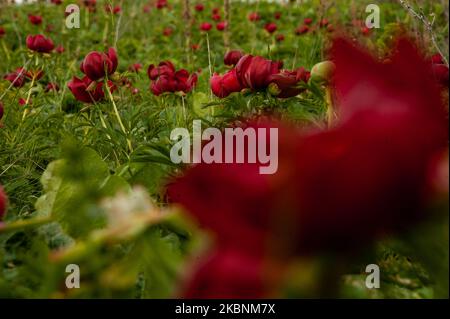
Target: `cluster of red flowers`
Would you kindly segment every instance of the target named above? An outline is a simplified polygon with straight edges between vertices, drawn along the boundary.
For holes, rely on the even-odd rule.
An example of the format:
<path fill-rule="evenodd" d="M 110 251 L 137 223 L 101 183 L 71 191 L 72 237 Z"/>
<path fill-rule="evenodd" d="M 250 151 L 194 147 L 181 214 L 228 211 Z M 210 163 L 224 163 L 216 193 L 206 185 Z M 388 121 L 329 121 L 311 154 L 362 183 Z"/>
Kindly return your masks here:
<path fill-rule="evenodd" d="M 227 24 L 224 20 L 223 22 L 220 13 L 220 9 L 218 8 L 213 8 L 212 10 L 211 19 L 216 22 L 216 29 L 219 31 L 223 31 L 227 28 Z M 212 23 L 208 22 L 205 21 L 200 24 L 200 30 L 206 32 L 210 31 L 212 29 L 213 25 Z M 199 3 L 195 5 L 195 10 L 198 12 L 202 12 L 204 9 L 204 5 L 200 3 Z"/>
<path fill-rule="evenodd" d="M 104 98 L 103 84 L 102 79 L 111 77 L 116 71 L 118 64 L 118 59 L 116 51 L 114 48 L 109 48 L 108 52 L 106 53 L 94 51 L 89 53 L 85 58 L 81 64 L 80 69 L 85 75 L 81 80 L 74 75 L 73 79 L 67 84 L 76 99 L 85 103 L 91 103 L 96 102 Z M 108 80 L 108 86 L 112 92 L 115 88 L 115 87 L 112 81 Z"/>
<path fill-rule="evenodd" d="M 120 5 L 116 5 L 114 6 L 110 4 L 106 4 L 108 5 L 105 5 L 105 10 L 107 13 L 114 14 L 119 14 L 122 10 L 122 9 Z"/>
<path fill-rule="evenodd" d="M 150 65 L 147 71 L 148 76 L 151 80 L 151 84 L 150 88 L 153 93 L 158 96 L 163 93 L 170 93 L 181 92 L 188 93 L 197 85 L 198 77 L 196 73 L 189 74 L 188 70 L 182 69 L 177 71 L 174 66 L 170 61 L 162 61 L 158 66 Z"/>
<path fill-rule="evenodd" d="M 307 82 L 311 74 L 302 67 L 292 71 L 286 70 L 281 70 L 282 66 L 282 62 L 278 61 L 271 61 L 260 56 L 244 55 L 239 51 L 230 51 L 225 55 L 224 62 L 227 65 L 234 65 L 236 66 L 223 75 L 214 74 L 210 80 L 212 92 L 219 98 L 224 98 L 234 92 L 239 92 L 244 89 L 249 89 L 255 91 L 260 91 L 268 89 L 270 93 L 280 98 L 294 97 L 304 90 L 298 86 L 302 82 Z"/>
<path fill-rule="evenodd" d="M 185 298 L 249 298 L 273 296 L 284 267 L 292 257 L 331 250 L 336 251 L 356 249 L 380 235 L 399 230 L 424 217 L 424 208 L 430 195 L 429 180 L 430 166 L 436 156 L 445 152 L 448 142 L 448 130 L 447 113 L 440 97 L 441 91 L 434 80 L 429 63 L 408 40 L 399 40 L 388 62 L 381 62 L 349 41 L 340 38 L 333 43 L 332 58 L 336 68 L 332 83 L 336 99 L 339 119 L 331 129 L 304 133 L 281 123 L 265 122 L 252 125 L 279 128 L 279 169 L 275 175 L 259 175 L 258 164 L 198 164 L 168 187 L 169 198 L 185 207 L 203 225 L 216 233 L 216 248 L 209 258 L 197 266 L 184 291 Z M 245 79 L 251 87 L 264 87 L 267 83 L 262 76 L 257 82 L 252 72 L 246 71 Z M 244 64 L 264 64 L 258 70 L 276 68 L 273 63 L 248 57 Z"/>
<path fill-rule="evenodd" d="M 96 0 L 83 0 L 83 2 L 86 8 L 91 12 L 95 12 L 96 10 Z"/>

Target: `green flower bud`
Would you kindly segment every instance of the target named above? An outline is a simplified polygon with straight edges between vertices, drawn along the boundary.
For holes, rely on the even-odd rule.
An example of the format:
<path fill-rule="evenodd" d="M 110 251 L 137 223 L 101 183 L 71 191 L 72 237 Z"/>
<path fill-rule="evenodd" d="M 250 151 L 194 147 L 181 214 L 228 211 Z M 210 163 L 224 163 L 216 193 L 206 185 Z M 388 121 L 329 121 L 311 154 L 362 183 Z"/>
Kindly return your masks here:
<path fill-rule="evenodd" d="M 311 79 L 314 81 L 324 85 L 328 84 L 334 75 L 336 67 L 334 63 L 331 61 L 325 61 L 318 63 L 312 68 L 311 73 Z"/>

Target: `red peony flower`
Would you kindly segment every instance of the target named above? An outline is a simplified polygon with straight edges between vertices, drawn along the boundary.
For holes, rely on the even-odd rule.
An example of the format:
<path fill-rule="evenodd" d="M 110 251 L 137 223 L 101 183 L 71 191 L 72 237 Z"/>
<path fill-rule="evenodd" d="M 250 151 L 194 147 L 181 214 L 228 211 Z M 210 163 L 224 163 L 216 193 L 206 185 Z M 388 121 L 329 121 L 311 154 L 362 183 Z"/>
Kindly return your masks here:
<path fill-rule="evenodd" d="M 262 18 L 260 16 L 257 12 L 253 12 L 251 13 L 250 13 L 248 17 L 249 21 L 254 22 L 258 21 Z"/>
<path fill-rule="evenodd" d="M 85 76 L 81 79 L 75 77 L 68 83 L 68 87 L 76 99 L 82 102 L 87 103 L 92 103 L 100 101 L 104 98 L 104 94 L 102 86 L 103 86 L 103 82 L 96 83 L 95 81 L 92 81 L 89 77 Z M 113 87 L 112 82 L 111 82 L 109 87 Z"/>
<path fill-rule="evenodd" d="M 7 196 L 6 195 L 4 191 L 2 186 L 0 184 L 0 220 L 2 220 L 6 213 Z M 1 120 L 1 115 L 0 118 Z"/>
<path fill-rule="evenodd" d="M 37 15 L 33 15 L 29 14 L 28 17 L 29 21 L 34 25 L 38 25 L 42 24 L 43 18 L 42 20 L 42 16 Z"/>
<path fill-rule="evenodd" d="M 217 23 L 216 28 L 218 31 L 222 31 L 225 30 L 227 25 L 226 22 L 222 21 L 222 22 Z"/>
<path fill-rule="evenodd" d="M 277 29 L 277 25 L 274 23 L 267 23 L 265 26 L 265 30 L 269 33 L 271 34 L 275 32 Z"/>
<path fill-rule="evenodd" d="M 43 53 L 50 53 L 54 48 L 54 44 L 52 40 L 40 34 L 34 36 L 32 35 L 27 36 L 26 40 L 26 44 L 28 48 L 29 49 L 36 52 Z"/>
<path fill-rule="evenodd" d="M 130 65 L 128 69 L 130 70 L 128 71 L 139 73 L 139 72 L 142 68 L 143 67 L 141 63 L 135 63 L 131 65 Z"/>
<path fill-rule="evenodd" d="M 143 8 L 143 12 L 146 13 L 146 14 L 151 12 L 151 6 L 149 5 L 144 5 Z"/>
<path fill-rule="evenodd" d="M 22 68 L 19 68 L 14 71 L 14 72 L 6 74 L 4 77 L 4 79 L 5 79 L 12 83 L 14 87 L 18 87 L 18 88 L 22 87 L 25 83 L 26 79 L 26 75 L 27 71 L 26 70 Z"/>
<path fill-rule="evenodd" d="M 436 79 L 442 86 L 447 87 L 449 82 L 449 68 L 447 65 L 443 64 L 433 64 L 432 67 L 433 73 Z"/>
<path fill-rule="evenodd" d="M 168 37 L 169 36 L 173 33 L 173 29 L 170 27 L 166 27 L 163 31 L 163 35 Z"/>
<path fill-rule="evenodd" d="M 188 93 L 196 86 L 198 79 L 196 72 L 190 75 L 189 72 L 183 69 L 176 71 L 174 65 L 169 61 L 165 61 L 160 63 L 158 67 L 153 66 L 155 65 L 150 65 L 147 72 L 149 77 L 152 81 L 150 88 L 153 94 L 157 95 L 157 96 L 163 93 L 170 93 L 181 92 Z"/>
<path fill-rule="evenodd" d="M 212 26 L 213 25 L 207 22 L 203 22 L 200 26 L 200 30 L 203 31 L 205 31 L 206 32 L 211 30 Z"/>
<path fill-rule="evenodd" d="M 2 27 L 0 27 L 0 38 L 2 38 L 6 33 L 5 29 Z"/>
<path fill-rule="evenodd" d="M 118 59 L 116 51 L 114 48 L 109 48 L 108 53 L 102 53 L 95 51 L 89 53 L 85 58 L 82 63 L 80 67 L 81 71 L 88 76 L 91 80 L 96 81 L 101 79 L 106 76 L 110 76 L 115 73 L 118 65 Z"/>
<path fill-rule="evenodd" d="M 220 21 L 221 19 L 221 18 L 220 14 L 214 14 L 211 16 L 212 20 L 216 21 Z"/>
<path fill-rule="evenodd" d="M 329 22 L 328 19 L 324 18 L 320 21 L 319 22 L 319 27 L 324 27 L 328 26 Z"/>
<path fill-rule="evenodd" d="M 167 4 L 167 0 L 158 0 L 156 4 L 157 9 L 162 9 L 166 7 L 167 7 L 168 3 Z"/>
<path fill-rule="evenodd" d="M 56 5 L 61 5 L 62 4 L 62 0 L 51 0 L 51 4 L 52 3 Z"/>
<path fill-rule="evenodd" d="M 270 86 L 276 94 L 273 94 L 280 98 L 287 98 L 296 96 L 305 90 L 297 86 L 302 82 L 304 83 L 308 82 L 311 73 L 307 71 L 302 67 L 296 70 L 292 71 L 284 70 L 277 74 L 272 75 L 270 78 Z"/>
<path fill-rule="evenodd" d="M 269 60 L 259 56 L 246 55 L 240 59 L 236 66 L 236 73 L 239 80 L 241 84 L 244 88 L 249 88 L 255 90 L 261 90 L 267 88 L 270 82 L 270 77 L 271 75 L 279 73 L 280 63 Z"/>
<path fill-rule="evenodd" d="M 243 89 L 236 75 L 236 69 L 233 69 L 221 76 L 215 73 L 210 80 L 211 90 L 217 97 L 222 98 L 226 97 L 234 92 L 239 92 Z"/>
<path fill-rule="evenodd" d="M 203 11 L 204 9 L 204 5 L 200 3 L 197 3 L 195 6 L 195 10 L 199 12 Z"/>
<path fill-rule="evenodd" d="M 365 26 L 361 28 L 361 33 L 365 36 L 369 36 L 371 32 L 371 28 L 370 30 L 369 28 Z"/>
<path fill-rule="evenodd" d="M 105 4 L 105 11 L 108 13 L 115 14 L 119 14 L 122 10 L 121 6 L 119 5 L 114 6 L 114 8 L 111 4 L 107 4 L 106 6 Z"/>
<path fill-rule="evenodd" d="M 276 41 L 279 42 L 283 42 L 285 40 L 285 36 L 282 34 L 278 34 L 276 37 Z"/>
<path fill-rule="evenodd" d="M 432 71 L 437 82 L 444 87 L 448 87 L 449 77 L 449 70 L 448 66 L 444 63 L 444 61 L 442 57 L 438 52 L 437 54 L 433 55 L 430 60 L 432 65 Z"/>
<path fill-rule="evenodd" d="M 444 61 L 441 55 L 442 54 L 437 53 L 433 55 L 430 59 L 430 60 L 432 64 L 444 64 Z"/>
<path fill-rule="evenodd" d="M 281 12 L 275 12 L 274 17 L 277 21 L 278 20 L 281 18 L 282 14 Z"/>
<path fill-rule="evenodd" d="M 61 45 L 58 45 L 55 49 L 56 52 L 60 54 L 64 53 L 65 52 L 65 48 Z"/>
<path fill-rule="evenodd" d="M 303 22 L 305 25 L 310 25 L 313 21 L 313 19 L 311 18 L 305 18 Z"/>
<path fill-rule="evenodd" d="M 309 27 L 306 25 L 305 25 L 298 27 L 295 31 L 295 32 L 297 35 L 301 35 L 305 34 L 309 31 Z"/>
<path fill-rule="evenodd" d="M 239 61 L 244 55 L 242 51 L 234 50 L 227 52 L 224 57 L 224 64 L 229 66 L 233 66 L 237 64 Z"/>
<path fill-rule="evenodd" d="M 153 64 L 148 67 L 147 73 L 150 80 L 155 80 L 160 76 L 164 76 L 173 77 L 175 73 L 175 68 L 173 64 L 169 61 L 162 61 L 156 68 Z"/>

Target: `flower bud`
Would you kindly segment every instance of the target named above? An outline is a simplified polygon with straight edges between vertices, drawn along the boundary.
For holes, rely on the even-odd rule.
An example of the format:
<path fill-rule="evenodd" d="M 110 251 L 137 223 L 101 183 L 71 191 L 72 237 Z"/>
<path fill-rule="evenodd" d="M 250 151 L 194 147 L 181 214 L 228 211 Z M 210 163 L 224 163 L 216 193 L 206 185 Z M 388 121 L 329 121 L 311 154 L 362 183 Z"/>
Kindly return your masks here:
<path fill-rule="evenodd" d="M 335 71 L 335 67 L 336 68 L 334 63 L 330 61 L 326 61 L 318 63 L 312 68 L 311 73 L 311 78 L 312 80 L 325 85 L 329 83 L 334 75 Z"/>

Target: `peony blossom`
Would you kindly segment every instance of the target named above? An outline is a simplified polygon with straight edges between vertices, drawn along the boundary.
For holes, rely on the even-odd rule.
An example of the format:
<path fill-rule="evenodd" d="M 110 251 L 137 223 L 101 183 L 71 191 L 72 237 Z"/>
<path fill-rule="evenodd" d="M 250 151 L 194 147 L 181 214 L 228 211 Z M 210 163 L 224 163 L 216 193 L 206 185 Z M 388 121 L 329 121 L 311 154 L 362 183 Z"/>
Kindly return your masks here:
<path fill-rule="evenodd" d="M 239 92 L 243 89 L 236 75 L 236 69 L 233 69 L 221 76 L 215 73 L 210 80 L 211 90 L 217 97 L 222 98 L 226 97 L 234 92 Z"/>
<path fill-rule="evenodd" d="M 50 53 L 54 48 L 55 47 L 53 41 L 49 38 L 47 38 L 43 35 L 40 34 L 36 35 L 31 35 L 27 36 L 26 40 L 26 44 L 28 48 L 29 49 L 36 52 L 43 53 Z"/>
<path fill-rule="evenodd" d="M 238 78 L 240 82 L 244 88 L 249 88 L 255 90 L 261 90 L 266 88 L 270 83 L 270 76 L 279 73 L 280 67 L 280 63 L 269 60 L 259 56 L 246 55 L 240 59 L 236 67 L 236 73 Z"/>
<path fill-rule="evenodd" d="M 106 76 L 110 76 L 115 73 L 118 65 L 118 59 L 116 51 L 114 48 L 109 48 L 108 53 L 103 53 L 95 51 L 89 53 L 85 58 L 82 63 L 80 67 L 81 71 L 88 76 L 91 80 L 96 81 L 101 79 Z"/>

